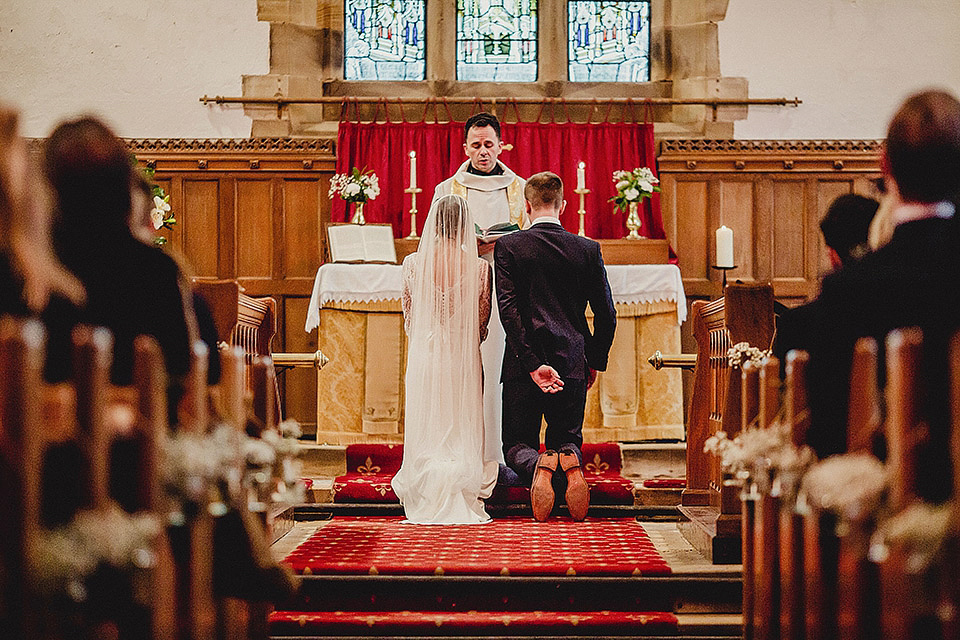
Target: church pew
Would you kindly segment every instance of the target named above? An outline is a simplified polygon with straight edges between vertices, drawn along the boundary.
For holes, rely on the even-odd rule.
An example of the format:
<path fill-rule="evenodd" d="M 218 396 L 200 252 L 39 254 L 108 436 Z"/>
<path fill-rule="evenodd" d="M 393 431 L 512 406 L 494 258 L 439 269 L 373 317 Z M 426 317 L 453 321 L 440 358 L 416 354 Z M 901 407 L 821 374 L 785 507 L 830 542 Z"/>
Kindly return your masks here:
<path fill-rule="evenodd" d="M 740 431 L 741 413 L 741 381 L 739 376 L 731 375 L 727 359 L 727 348 L 742 341 L 762 349 L 768 349 L 774 334 L 773 290 L 770 284 L 732 283 L 725 288 L 725 297 L 709 302 L 695 301 L 692 308 L 693 330 L 698 347 L 690 409 L 688 413 L 686 474 L 687 485 L 682 494 L 680 510 L 689 521 L 680 524 L 681 531 L 690 542 L 715 563 L 735 563 L 741 560 L 741 526 L 739 489 L 725 482 L 719 461 L 712 455 L 703 451 L 704 442 L 717 431 L 725 431 L 731 439 Z"/>
<path fill-rule="evenodd" d="M 838 560 L 838 633 L 843 640 L 867 640 L 880 636 L 879 619 L 879 577 L 876 564 L 868 559 L 870 541 L 876 522 L 872 518 L 849 523 L 839 541 Z M 873 338 L 866 337 L 858 340 L 854 349 L 851 367 L 850 397 L 848 421 L 848 452 L 871 453 L 874 435 L 880 424 L 878 376 L 878 346 Z"/>
<path fill-rule="evenodd" d="M 320 351 L 309 353 L 273 353 L 271 343 L 277 331 L 277 316 L 276 301 L 272 298 L 254 298 L 243 294 L 237 280 L 208 280 L 195 278 L 192 283 L 195 291 L 204 299 L 210 309 L 222 351 L 229 346 L 240 346 L 244 357 L 245 388 L 252 392 L 258 388 L 259 382 L 253 379 L 253 366 L 255 357 L 270 358 L 275 366 L 283 369 L 291 367 L 310 367 L 319 370 L 327 363 L 327 357 Z M 279 387 L 274 375 L 272 400 L 274 405 L 271 410 L 278 421 L 281 417 Z"/>
<path fill-rule="evenodd" d="M 35 591 L 37 572 L 66 571 L 63 558 L 48 555 L 51 527 L 68 525 L 71 531 L 78 516 L 90 517 L 122 527 L 134 526 L 118 513 L 111 489 L 128 488 L 119 499 L 128 514 L 153 515 L 162 524 L 158 450 L 166 424 L 162 358 L 154 339 L 140 336 L 134 344 L 134 385 L 123 396 L 134 399 L 135 412 L 130 420 L 117 420 L 110 416 L 114 390 L 109 383 L 112 341 L 107 330 L 79 328 L 74 334 L 74 377 L 70 383 L 49 386 L 42 381 L 44 331 L 40 323 L 4 318 L 0 323 L 0 362 L 5 373 L 0 382 L 0 455 L 5 479 L 0 484 L 3 505 L 2 578 L 7 607 L 1 614 L 4 631 L 12 637 L 71 637 L 174 638 L 173 570 L 164 534 L 155 535 L 151 542 L 152 568 L 141 570 L 99 568 L 86 583 L 83 615 L 57 616 L 69 599 L 50 601 Z M 72 559 L 86 552 L 96 559 L 95 550 L 85 546 L 71 554 Z M 114 430 L 115 424 L 128 429 L 124 433 Z M 122 536 L 129 532 L 111 530 L 114 535 Z"/>
<path fill-rule="evenodd" d="M 895 330 L 888 335 L 885 344 L 886 349 L 887 379 L 885 394 L 887 409 L 885 428 L 890 476 L 888 507 L 893 514 L 899 513 L 917 499 L 917 448 L 921 441 L 924 427 L 919 418 L 920 386 L 920 367 L 923 337 L 921 332 L 916 328 Z M 909 570 L 909 552 L 900 545 L 888 543 L 886 558 L 879 565 L 882 637 L 894 640 L 912 638 L 924 604 L 916 599 L 920 591 L 917 576 Z"/>
<path fill-rule="evenodd" d="M 881 414 L 878 381 L 878 345 L 873 338 L 865 337 L 859 339 L 855 345 L 851 366 L 851 381 L 848 411 L 848 428 L 847 451 L 870 451 L 874 435 L 881 425 Z"/>
<path fill-rule="evenodd" d="M 779 551 L 781 498 L 779 485 L 773 485 L 773 475 L 766 469 L 757 469 L 755 508 L 752 546 L 755 596 L 753 625 L 755 638 L 762 640 L 778 637 L 780 614 L 780 555 Z M 779 412 L 779 363 L 776 358 L 770 358 L 760 367 L 747 363 L 743 368 L 742 375 L 744 391 L 744 402 L 743 429 L 753 426 L 763 429 L 770 428 Z"/>
<path fill-rule="evenodd" d="M 796 497 L 798 478 L 791 478 L 782 488 L 782 502 L 780 516 L 780 538 L 779 542 L 780 564 L 780 588 L 781 602 L 780 637 L 785 640 L 801 640 L 805 637 L 804 616 L 803 519 L 803 512 L 797 505 Z M 809 421 L 809 412 L 806 401 L 806 386 L 805 382 L 806 368 L 809 358 L 806 352 L 794 350 L 787 354 L 785 369 L 784 419 L 790 427 L 792 443 L 798 447 L 803 445 Z"/>

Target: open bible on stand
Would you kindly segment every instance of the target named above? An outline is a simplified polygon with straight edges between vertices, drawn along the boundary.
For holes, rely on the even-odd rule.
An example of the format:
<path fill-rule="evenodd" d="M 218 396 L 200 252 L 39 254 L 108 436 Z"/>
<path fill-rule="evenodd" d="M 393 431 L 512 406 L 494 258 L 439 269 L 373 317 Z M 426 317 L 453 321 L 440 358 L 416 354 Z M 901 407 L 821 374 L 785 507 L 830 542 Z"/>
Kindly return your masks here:
<path fill-rule="evenodd" d="M 514 223 L 498 223 L 483 230 L 479 225 L 475 225 L 476 234 L 478 239 L 482 242 L 491 242 L 504 235 L 520 230 L 520 227 Z"/>
<path fill-rule="evenodd" d="M 327 232 L 330 261 L 343 263 L 358 262 L 375 262 L 396 264 L 397 260 L 392 225 L 388 224 L 369 224 L 361 225 L 349 223 L 345 224 L 331 224 L 327 226 Z"/>

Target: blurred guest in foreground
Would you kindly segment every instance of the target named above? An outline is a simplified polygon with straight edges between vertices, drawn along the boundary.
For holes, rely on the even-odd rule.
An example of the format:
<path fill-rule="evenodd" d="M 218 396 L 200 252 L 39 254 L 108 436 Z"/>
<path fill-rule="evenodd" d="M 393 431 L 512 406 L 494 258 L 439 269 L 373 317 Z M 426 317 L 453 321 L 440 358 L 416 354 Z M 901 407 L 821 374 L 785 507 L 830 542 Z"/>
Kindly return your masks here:
<path fill-rule="evenodd" d="M 18 134 L 18 112 L 0 105 L 0 314 L 9 314 L 18 317 L 39 317 L 47 327 L 48 335 L 46 377 L 53 381 L 61 381 L 70 375 L 70 331 L 77 306 L 84 301 L 84 290 L 78 279 L 65 269 L 56 258 L 51 246 L 50 233 L 50 216 L 37 189 L 37 176 L 31 164 L 26 143 Z"/>
<path fill-rule="evenodd" d="M 859 337 L 872 336 L 882 345 L 888 333 L 895 328 L 917 326 L 923 331 L 924 346 L 919 410 L 922 428 L 918 434 L 918 490 L 922 499 L 937 502 L 948 498 L 951 490 L 949 385 L 947 359 L 949 337 L 960 325 L 960 245 L 957 238 L 954 200 L 960 191 L 960 101 L 945 91 L 929 90 L 914 95 L 905 101 L 890 123 L 881 164 L 888 188 L 896 200 L 890 215 L 896 226 L 888 244 L 825 278 L 817 303 L 822 305 L 812 336 L 807 384 L 812 420 L 807 439 L 821 457 L 845 450 L 849 381 L 853 345 Z"/>
<path fill-rule="evenodd" d="M 160 250 L 137 239 L 131 230 L 133 168 L 126 145 L 104 124 L 91 116 L 59 124 L 50 136 L 45 150 L 45 169 L 54 193 L 58 217 L 54 230 L 55 244 L 60 260 L 79 277 L 87 293 L 87 301 L 79 317 L 83 323 L 110 328 L 114 339 L 114 356 L 111 374 L 113 383 L 124 385 L 132 383 L 133 342 L 137 335 L 147 334 L 156 338 L 162 350 L 167 372 L 174 384 L 189 371 L 191 339 L 197 334 L 183 276 L 176 262 Z M 173 384 L 174 396 L 180 385 Z"/>

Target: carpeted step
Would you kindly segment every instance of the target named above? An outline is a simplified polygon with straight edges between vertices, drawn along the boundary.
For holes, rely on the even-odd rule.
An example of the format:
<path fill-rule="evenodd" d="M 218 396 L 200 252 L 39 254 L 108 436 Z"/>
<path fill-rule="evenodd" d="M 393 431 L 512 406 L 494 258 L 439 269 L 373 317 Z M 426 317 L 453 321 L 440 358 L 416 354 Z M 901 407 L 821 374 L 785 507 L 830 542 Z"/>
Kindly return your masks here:
<path fill-rule="evenodd" d="M 588 518 L 582 522 L 556 518 L 541 523 L 524 517 L 499 518 L 482 525 L 412 525 L 397 517 L 346 517 L 333 519 L 286 557 L 285 562 L 300 574 L 397 575 L 581 576 L 636 576 L 669 575 L 672 570 L 656 549 L 641 525 L 632 518 L 606 519 Z"/>
<path fill-rule="evenodd" d="M 346 448 L 347 473 L 336 478 L 333 484 L 333 500 L 337 503 L 399 503 L 390 483 L 402 463 L 403 446 L 390 444 L 354 444 Z M 634 503 L 633 483 L 622 476 L 622 455 L 618 443 L 585 443 L 582 449 L 584 475 L 591 492 L 591 505 L 630 505 Z M 487 502 L 492 505 L 511 504 L 529 504 L 529 491 L 527 487 L 498 485 Z"/>
<path fill-rule="evenodd" d="M 676 635 L 678 620 L 674 613 L 664 612 L 602 611 L 586 612 L 498 611 L 442 612 L 420 611 L 358 612 L 312 612 L 284 611 L 271 614 L 269 632 L 272 637 L 291 637 L 314 636 L 318 637 L 425 636 L 457 636 L 470 635 L 504 637 L 516 636 L 561 637 L 585 635 L 605 637 Z"/>

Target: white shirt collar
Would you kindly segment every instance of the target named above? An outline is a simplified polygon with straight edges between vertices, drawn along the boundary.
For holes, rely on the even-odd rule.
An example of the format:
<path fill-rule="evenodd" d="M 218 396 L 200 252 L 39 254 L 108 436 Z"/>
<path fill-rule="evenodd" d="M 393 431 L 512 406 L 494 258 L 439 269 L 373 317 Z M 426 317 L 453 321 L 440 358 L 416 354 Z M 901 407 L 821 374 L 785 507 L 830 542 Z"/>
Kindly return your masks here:
<path fill-rule="evenodd" d="M 955 205 L 949 201 L 942 201 L 934 203 L 917 203 L 901 204 L 893 211 L 892 216 L 894 223 L 897 225 L 907 222 L 935 217 L 942 218 L 952 218 L 955 212 Z"/>
<path fill-rule="evenodd" d="M 549 223 L 559 225 L 561 225 L 559 218 L 555 217 L 543 216 L 545 217 L 540 217 L 535 220 L 531 223 L 531 226 L 542 223 Z"/>

